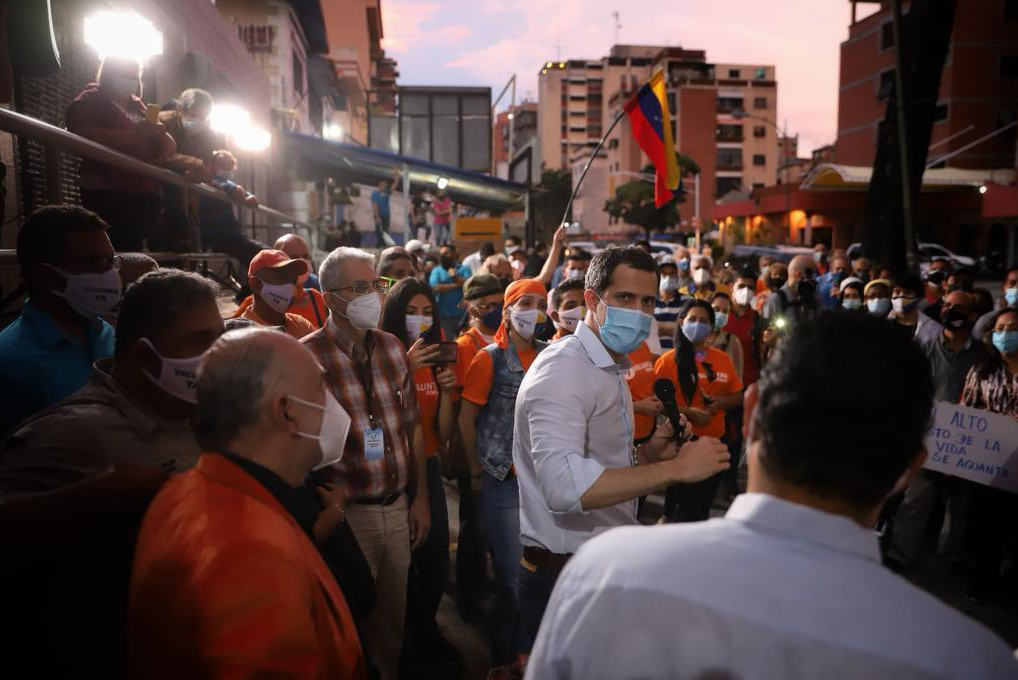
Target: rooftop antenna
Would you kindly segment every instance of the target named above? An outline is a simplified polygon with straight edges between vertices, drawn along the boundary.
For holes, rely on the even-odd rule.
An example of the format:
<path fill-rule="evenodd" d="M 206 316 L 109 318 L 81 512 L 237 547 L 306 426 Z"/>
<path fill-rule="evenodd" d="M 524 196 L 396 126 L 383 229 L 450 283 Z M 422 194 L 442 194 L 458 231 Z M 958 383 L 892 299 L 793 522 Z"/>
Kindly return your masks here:
<path fill-rule="evenodd" d="M 617 11 L 611 13 L 611 15 L 614 19 L 614 43 L 615 45 L 619 44 L 619 32 L 621 28 L 620 17 L 620 13 Z"/>

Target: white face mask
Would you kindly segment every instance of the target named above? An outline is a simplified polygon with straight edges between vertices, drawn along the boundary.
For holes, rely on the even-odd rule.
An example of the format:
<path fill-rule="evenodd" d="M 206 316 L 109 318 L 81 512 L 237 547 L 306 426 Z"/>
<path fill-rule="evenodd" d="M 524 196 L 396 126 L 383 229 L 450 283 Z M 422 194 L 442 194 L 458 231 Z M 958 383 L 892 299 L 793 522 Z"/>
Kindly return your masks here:
<path fill-rule="evenodd" d="M 567 272 L 567 276 L 568 280 L 580 280 L 584 279 L 586 272 L 582 270 L 576 269 L 569 269 Z"/>
<path fill-rule="evenodd" d="M 571 333 L 574 333 L 580 321 L 584 318 L 587 311 L 585 307 L 581 306 L 576 308 L 559 313 L 560 322 L 556 323 L 556 327 L 564 329 Z"/>
<path fill-rule="evenodd" d="M 147 338 L 142 338 L 141 342 L 145 343 L 160 360 L 161 364 L 160 373 L 158 377 L 145 370 L 146 376 L 167 393 L 185 402 L 193 404 L 197 403 L 196 390 L 197 372 L 205 354 L 194 357 L 180 359 L 163 357 Z"/>
<path fill-rule="evenodd" d="M 355 329 L 366 331 L 377 328 L 382 309 L 380 296 L 376 293 L 368 293 L 348 302 L 346 315 L 336 311 L 336 313 L 348 319 Z"/>
<path fill-rule="evenodd" d="M 541 313 L 538 309 L 522 310 L 517 310 L 513 309 L 510 313 L 510 319 L 512 327 L 524 339 L 529 340 L 534 337 L 539 316 Z"/>
<path fill-rule="evenodd" d="M 660 287 L 662 291 L 670 293 L 678 290 L 678 278 L 670 276 L 666 276 L 661 279 Z"/>
<path fill-rule="evenodd" d="M 694 282 L 698 285 L 703 285 L 710 281 L 710 272 L 704 268 L 694 269 L 692 277 Z"/>
<path fill-rule="evenodd" d="M 429 316 L 415 315 L 406 315 L 406 328 L 411 341 L 415 341 L 430 330 L 433 324 L 433 318 Z"/>
<path fill-rule="evenodd" d="M 119 271 L 112 268 L 103 273 L 73 274 L 48 264 L 46 265 L 66 278 L 66 285 L 63 291 L 51 291 L 57 296 L 65 299 L 70 307 L 81 316 L 90 319 L 107 314 L 118 304 L 121 298 L 122 285 Z"/>
<path fill-rule="evenodd" d="M 262 281 L 262 287 L 259 295 L 273 310 L 279 313 L 283 313 L 289 308 L 294 292 L 294 284 L 269 284 Z"/>
<path fill-rule="evenodd" d="M 317 470 L 340 462 L 344 454 L 345 444 L 350 427 L 351 421 L 350 417 L 328 389 L 326 389 L 324 406 L 287 395 L 289 400 L 324 412 L 318 435 L 297 431 L 298 436 L 318 441 L 321 453 L 321 457 L 318 463 L 312 469 Z"/>
<path fill-rule="evenodd" d="M 748 287 L 741 287 L 734 290 L 733 299 L 737 304 L 745 306 L 751 305 L 754 297 L 755 297 L 753 290 Z"/>

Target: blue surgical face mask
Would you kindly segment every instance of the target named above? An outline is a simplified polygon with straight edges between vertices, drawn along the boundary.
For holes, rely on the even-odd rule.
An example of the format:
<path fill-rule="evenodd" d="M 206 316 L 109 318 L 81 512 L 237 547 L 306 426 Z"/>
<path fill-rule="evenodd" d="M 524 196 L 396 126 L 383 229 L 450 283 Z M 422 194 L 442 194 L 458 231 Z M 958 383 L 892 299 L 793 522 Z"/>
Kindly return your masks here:
<path fill-rule="evenodd" d="M 690 262 L 687 258 L 678 260 L 679 269 L 684 272 L 688 272 L 690 268 Z"/>
<path fill-rule="evenodd" d="M 1018 306 L 1018 288 L 1009 288 L 1004 290 L 1004 297 L 1006 302 L 1008 306 Z"/>
<path fill-rule="evenodd" d="M 729 317 L 728 312 L 723 312 L 715 311 L 715 329 L 719 330 L 723 329 L 726 324 Z"/>
<path fill-rule="evenodd" d="M 867 308 L 870 313 L 883 317 L 888 315 L 891 308 L 891 301 L 887 298 L 874 298 L 867 301 Z"/>
<path fill-rule="evenodd" d="M 1009 355 L 1018 352 L 1018 330 L 1007 330 L 1003 331 L 994 331 L 992 335 L 992 343 L 1002 354 Z"/>
<path fill-rule="evenodd" d="M 683 322 L 682 327 L 683 333 L 689 341 L 695 345 L 705 341 L 712 331 L 711 325 L 706 322 L 688 320 Z"/>
<path fill-rule="evenodd" d="M 501 324 L 503 316 L 503 305 L 498 305 L 497 307 L 480 317 L 481 322 L 487 327 L 493 329 L 497 329 Z"/>
<path fill-rule="evenodd" d="M 847 298 L 842 300 L 842 307 L 847 310 L 856 310 L 861 309 L 862 305 L 862 300 L 857 298 L 853 298 L 851 299 Z"/>
<path fill-rule="evenodd" d="M 600 325 L 600 335 L 602 341 L 608 349 L 618 354 L 628 354 L 634 351 L 649 337 L 653 318 L 649 315 L 639 310 L 608 306 L 602 301 L 606 308 L 605 319 Z"/>

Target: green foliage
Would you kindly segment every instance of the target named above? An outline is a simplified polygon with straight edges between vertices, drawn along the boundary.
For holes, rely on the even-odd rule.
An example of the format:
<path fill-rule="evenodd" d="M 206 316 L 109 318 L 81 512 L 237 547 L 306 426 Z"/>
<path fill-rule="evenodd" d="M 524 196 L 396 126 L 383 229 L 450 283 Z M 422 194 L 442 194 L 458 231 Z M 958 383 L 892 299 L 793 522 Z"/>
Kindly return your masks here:
<path fill-rule="evenodd" d="M 640 226 L 649 233 L 653 231 L 662 231 L 672 227 L 679 222 L 679 211 L 676 203 L 685 203 L 685 194 L 681 195 L 659 209 L 654 206 L 654 183 L 639 179 L 617 187 L 615 196 L 606 201 L 604 210 L 616 219 L 620 219 L 627 223 Z M 699 173 L 699 167 L 694 160 L 682 154 L 676 153 L 681 175 L 685 178 Z M 655 171 L 653 165 L 648 165 L 640 172 L 645 175 L 653 176 Z M 690 180 L 684 179 L 683 189 L 689 191 Z"/>
<path fill-rule="evenodd" d="M 548 169 L 542 169 L 541 182 L 534 194 L 534 206 L 538 239 L 548 242 L 561 220 L 572 190 L 572 175 L 570 170 Z"/>

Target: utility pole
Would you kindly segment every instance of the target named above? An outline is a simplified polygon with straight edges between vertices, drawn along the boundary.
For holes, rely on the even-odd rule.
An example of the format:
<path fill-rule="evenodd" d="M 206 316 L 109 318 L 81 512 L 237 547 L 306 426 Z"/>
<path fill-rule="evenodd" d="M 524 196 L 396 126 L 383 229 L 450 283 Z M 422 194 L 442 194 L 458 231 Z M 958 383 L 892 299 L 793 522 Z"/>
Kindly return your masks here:
<path fill-rule="evenodd" d="M 610 15 L 614 18 L 614 41 L 613 45 L 619 44 L 619 32 L 621 28 L 620 18 L 620 14 L 617 10 Z"/>
<path fill-rule="evenodd" d="M 917 246 L 911 199 L 911 186 L 906 117 L 903 69 L 902 20 L 901 0 L 893 0 L 892 30 L 895 59 L 895 96 L 897 131 L 897 138 L 899 150 L 899 177 L 901 190 L 902 216 L 906 250 L 906 261 L 909 272 L 919 272 Z"/>

